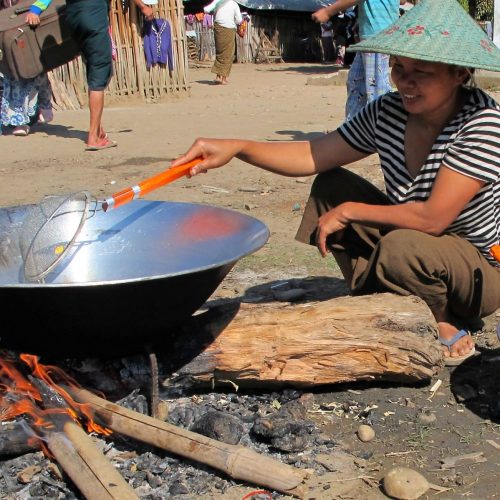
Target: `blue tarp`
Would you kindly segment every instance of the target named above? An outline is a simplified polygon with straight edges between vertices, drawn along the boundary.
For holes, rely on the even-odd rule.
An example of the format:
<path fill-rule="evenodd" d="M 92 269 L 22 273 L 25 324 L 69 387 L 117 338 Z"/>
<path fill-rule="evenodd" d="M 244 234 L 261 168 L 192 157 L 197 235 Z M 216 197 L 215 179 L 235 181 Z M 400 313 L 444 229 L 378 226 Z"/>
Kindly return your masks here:
<path fill-rule="evenodd" d="M 275 10 L 296 11 L 313 12 L 333 2 L 333 0 L 327 1 L 329 0 L 236 0 L 238 4 L 249 9 L 266 10 Z"/>

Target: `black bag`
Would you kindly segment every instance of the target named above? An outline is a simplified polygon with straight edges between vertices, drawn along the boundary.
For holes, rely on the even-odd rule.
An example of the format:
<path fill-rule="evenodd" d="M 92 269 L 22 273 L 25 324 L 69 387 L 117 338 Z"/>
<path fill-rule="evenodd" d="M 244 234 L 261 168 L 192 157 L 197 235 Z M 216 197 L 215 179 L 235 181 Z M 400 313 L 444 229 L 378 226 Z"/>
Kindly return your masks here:
<path fill-rule="evenodd" d="M 40 25 L 31 28 L 25 21 L 27 13 L 34 0 L 20 0 L 16 5 L 0 10 L 0 73 L 16 80 L 33 78 L 69 62 L 80 54 L 79 48 L 72 36 L 71 32 L 65 21 L 65 0 L 53 0 L 46 10 L 40 14 Z"/>

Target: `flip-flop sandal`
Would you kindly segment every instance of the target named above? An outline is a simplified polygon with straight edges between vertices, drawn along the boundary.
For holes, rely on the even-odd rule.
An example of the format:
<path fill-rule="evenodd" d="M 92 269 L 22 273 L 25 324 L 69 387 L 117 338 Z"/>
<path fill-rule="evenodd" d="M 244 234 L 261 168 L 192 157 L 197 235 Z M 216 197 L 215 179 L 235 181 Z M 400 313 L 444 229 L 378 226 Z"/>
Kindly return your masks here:
<path fill-rule="evenodd" d="M 14 127 L 13 134 L 15 136 L 28 136 L 28 135 L 30 131 L 30 127 L 27 125 L 22 125 L 15 128 Z"/>
<path fill-rule="evenodd" d="M 87 151 L 95 151 L 112 148 L 117 146 L 117 142 L 109 140 L 106 136 L 104 142 L 103 140 L 100 144 L 94 145 L 88 145 L 87 143 L 87 147 L 84 149 Z"/>
<path fill-rule="evenodd" d="M 475 347 L 471 347 L 473 348 L 466 354 L 461 356 L 444 356 L 444 362 L 445 366 L 457 366 L 461 364 L 466 360 L 477 355 Z M 454 335 L 451 339 L 447 340 L 441 337 L 438 337 L 438 341 L 443 345 L 447 347 L 451 351 L 451 347 L 459 340 L 464 337 L 468 335 L 470 336 L 470 332 L 464 329 L 462 329 Z"/>

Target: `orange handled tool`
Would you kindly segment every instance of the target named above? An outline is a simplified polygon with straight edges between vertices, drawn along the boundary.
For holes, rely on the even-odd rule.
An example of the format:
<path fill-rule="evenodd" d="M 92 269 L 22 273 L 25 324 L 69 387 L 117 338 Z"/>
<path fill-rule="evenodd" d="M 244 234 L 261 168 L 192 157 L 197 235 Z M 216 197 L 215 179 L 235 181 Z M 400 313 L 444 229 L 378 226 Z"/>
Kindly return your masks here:
<path fill-rule="evenodd" d="M 490 248 L 490 252 L 493 257 L 499 262 L 500 262 L 500 245 L 495 245 Z"/>
<path fill-rule="evenodd" d="M 111 209 L 116 208 L 126 203 L 142 196 L 179 178 L 189 173 L 190 169 L 202 161 L 202 158 L 196 158 L 196 159 L 181 165 L 169 169 L 145 180 L 136 185 L 127 188 L 114 194 L 108 198 L 102 203 L 102 207 L 105 212 Z"/>

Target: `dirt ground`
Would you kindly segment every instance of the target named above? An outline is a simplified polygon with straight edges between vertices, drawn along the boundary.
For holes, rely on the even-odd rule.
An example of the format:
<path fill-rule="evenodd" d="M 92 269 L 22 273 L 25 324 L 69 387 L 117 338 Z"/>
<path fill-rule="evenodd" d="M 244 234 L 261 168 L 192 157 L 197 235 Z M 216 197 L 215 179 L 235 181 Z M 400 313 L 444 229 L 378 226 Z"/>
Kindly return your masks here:
<path fill-rule="evenodd" d="M 189 96 L 173 97 L 154 103 L 109 103 L 104 112 L 104 124 L 110 138 L 118 142 L 117 148 L 96 152 L 84 152 L 84 143 L 88 121 L 88 110 L 56 112 L 53 124 L 36 126 L 27 138 L 2 135 L 0 200 L 3 206 L 38 202 L 46 194 L 68 193 L 87 188 L 99 199 L 167 168 L 170 160 L 185 151 L 197 136 L 234 137 L 268 140 L 309 139 L 334 128 L 342 122 L 346 88 L 339 86 L 308 85 L 308 79 L 333 72 L 332 67 L 316 64 L 277 64 L 273 65 L 235 65 L 228 86 L 213 85 L 209 68 L 195 68 L 190 71 L 192 88 Z M 314 394 L 320 408 L 311 418 L 345 448 L 346 462 L 326 464 L 329 471 L 312 484 L 310 498 L 384 498 L 379 482 L 391 466 L 400 464 L 418 470 L 439 489 L 428 490 L 427 499 L 436 495 L 443 499 L 499 497 L 500 435 L 500 344 L 493 334 L 500 312 L 478 325 L 475 335 L 482 356 L 454 370 L 444 369 L 435 379 L 417 386 L 351 384 L 318 389 Z M 257 287 L 267 290 L 273 284 L 287 282 L 287 287 L 308 288 L 308 300 L 320 299 L 328 286 L 341 295 L 347 291 L 332 258 L 322 259 L 315 249 L 296 243 L 294 237 L 312 179 L 288 179 L 261 171 L 234 159 L 229 166 L 192 179 L 182 179 L 149 195 L 150 199 L 203 203 L 231 208 L 254 216 L 267 224 L 272 235 L 264 248 L 239 262 L 215 293 L 213 297 L 238 297 Z M 375 439 L 367 444 L 358 440 L 355 433 L 360 421 L 358 417 L 365 407 L 372 407 L 369 420 L 376 433 Z M 380 186 L 381 180 L 375 156 L 350 166 Z M 240 498 L 252 489 L 241 487 L 219 494 L 218 498 Z M 436 391 L 430 390 L 438 380 L 442 383 Z M 457 460 L 447 468 L 450 456 Z M 346 405 L 359 411 L 345 411 Z"/>

